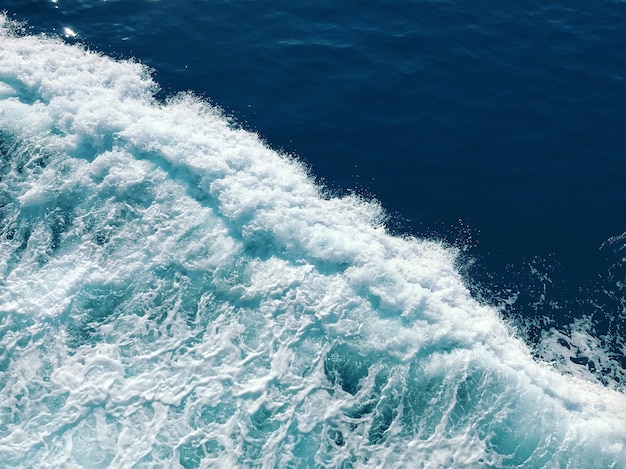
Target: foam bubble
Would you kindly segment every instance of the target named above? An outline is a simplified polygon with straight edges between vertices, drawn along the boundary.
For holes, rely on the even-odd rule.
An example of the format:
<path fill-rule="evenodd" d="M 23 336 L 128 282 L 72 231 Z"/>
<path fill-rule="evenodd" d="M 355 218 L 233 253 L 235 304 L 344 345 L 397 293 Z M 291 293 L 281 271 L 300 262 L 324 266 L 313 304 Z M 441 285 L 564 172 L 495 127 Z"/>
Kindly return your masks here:
<path fill-rule="evenodd" d="M 626 408 L 623 394 L 584 376 L 566 376 L 538 361 L 493 308 L 478 303 L 469 294 L 455 266 L 455 252 L 435 242 L 390 236 L 383 227 L 384 214 L 378 204 L 355 197 L 328 197 L 299 163 L 268 148 L 257 136 L 235 126 L 216 109 L 187 93 L 159 103 L 148 71 L 138 63 L 117 61 L 49 38 L 15 35 L 2 17 L 0 52 L 1 205 L 0 358 L 0 457 L 10 466 L 125 467 L 341 467 L 623 466 Z"/>

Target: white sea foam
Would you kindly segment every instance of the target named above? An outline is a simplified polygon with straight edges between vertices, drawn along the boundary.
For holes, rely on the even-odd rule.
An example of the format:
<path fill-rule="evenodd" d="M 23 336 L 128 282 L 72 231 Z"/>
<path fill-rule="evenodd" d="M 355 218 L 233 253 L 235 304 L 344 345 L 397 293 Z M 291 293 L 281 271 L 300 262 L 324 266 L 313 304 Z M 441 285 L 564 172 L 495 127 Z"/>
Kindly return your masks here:
<path fill-rule="evenodd" d="M 383 227 L 384 214 L 378 204 L 355 197 L 328 197 L 299 163 L 268 148 L 255 135 L 233 126 L 218 110 L 190 95 L 179 96 L 164 104 L 154 100 L 155 85 L 141 64 L 121 62 L 49 38 L 13 35 L 5 17 L 0 28 L 0 271 L 0 460 L 13 467 L 624 467 L 626 402 L 624 394 L 586 378 L 567 376 L 533 359 L 527 347 L 492 309 L 471 298 L 454 265 L 454 252 L 434 242 L 390 236 Z"/>

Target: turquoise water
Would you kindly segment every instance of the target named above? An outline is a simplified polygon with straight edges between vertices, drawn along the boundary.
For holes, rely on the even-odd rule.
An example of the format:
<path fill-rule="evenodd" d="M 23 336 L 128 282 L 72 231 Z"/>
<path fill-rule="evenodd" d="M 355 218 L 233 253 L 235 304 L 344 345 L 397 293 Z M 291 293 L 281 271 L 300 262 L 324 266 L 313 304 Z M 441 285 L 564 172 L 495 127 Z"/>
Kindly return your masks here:
<path fill-rule="evenodd" d="M 15 34 L 5 18 L 0 31 L 1 226 L 0 282 L 0 464 L 16 467 L 624 467 L 626 403 L 623 392 L 623 368 L 586 317 L 578 317 L 567 334 L 542 324 L 539 351 L 520 338 L 520 331 L 502 319 L 501 310 L 473 297 L 459 266 L 459 250 L 442 242 L 390 234 L 381 204 L 355 194 L 339 195 L 319 185 L 301 161 L 277 151 L 207 102 L 188 93 L 162 100 L 147 68 L 135 62 L 115 60 L 53 38 Z M 624 243 L 618 235 L 607 244 Z"/>

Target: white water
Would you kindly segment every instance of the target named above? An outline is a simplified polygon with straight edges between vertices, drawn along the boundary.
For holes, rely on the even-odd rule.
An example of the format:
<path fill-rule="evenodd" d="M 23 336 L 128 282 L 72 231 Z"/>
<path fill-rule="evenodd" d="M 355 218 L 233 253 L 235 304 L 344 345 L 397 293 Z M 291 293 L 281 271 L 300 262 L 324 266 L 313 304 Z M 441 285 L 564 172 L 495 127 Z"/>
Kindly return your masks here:
<path fill-rule="evenodd" d="M 454 252 L 434 242 L 390 236 L 383 227 L 384 214 L 378 205 L 354 197 L 332 198 L 316 185 L 298 162 L 272 151 L 252 133 L 236 128 L 214 108 L 192 96 L 180 96 L 163 105 L 152 98 L 156 88 L 144 67 L 135 63 L 119 62 L 49 38 L 13 35 L 5 18 L 0 33 L 0 372 L 0 465 L 15 467 L 625 467 L 626 401 L 623 393 L 534 361 L 528 348 L 498 316 L 496 310 L 473 301 L 454 265 Z"/>

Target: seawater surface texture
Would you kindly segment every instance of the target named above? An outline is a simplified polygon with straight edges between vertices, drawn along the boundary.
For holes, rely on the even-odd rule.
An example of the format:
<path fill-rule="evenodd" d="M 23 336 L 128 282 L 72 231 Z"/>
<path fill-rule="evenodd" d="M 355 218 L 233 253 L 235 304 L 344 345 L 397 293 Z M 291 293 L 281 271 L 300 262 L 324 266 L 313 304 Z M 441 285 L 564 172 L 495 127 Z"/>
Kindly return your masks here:
<path fill-rule="evenodd" d="M 518 330 L 503 320 L 499 309 L 475 300 L 458 268 L 457 251 L 439 242 L 389 234 L 380 204 L 358 196 L 332 194 L 317 183 L 300 161 L 273 150 L 254 133 L 241 128 L 214 106 L 186 92 L 163 100 L 149 70 L 138 62 L 117 60 L 55 38 L 28 34 L 3 16 L 0 23 L 0 467 L 227 467 L 432 467 L 625 468 L 626 409 L 622 367 L 614 352 L 600 353 L 623 343 L 622 328 L 615 326 L 599 339 L 590 327 L 571 328 L 570 336 L 546 329 L 541 352 L 520 338 Z M 598 369 L 567 355 L 570 339 L 595 357 Z M 537 355 L 566 357 L 548 364 Z M 619 236 L 609 241 L 618 251 L 624 240 Z M 624 312 L 615 310 L 616 323 Z"/>

